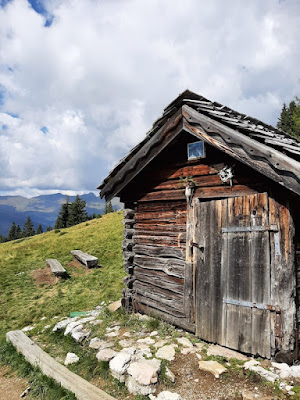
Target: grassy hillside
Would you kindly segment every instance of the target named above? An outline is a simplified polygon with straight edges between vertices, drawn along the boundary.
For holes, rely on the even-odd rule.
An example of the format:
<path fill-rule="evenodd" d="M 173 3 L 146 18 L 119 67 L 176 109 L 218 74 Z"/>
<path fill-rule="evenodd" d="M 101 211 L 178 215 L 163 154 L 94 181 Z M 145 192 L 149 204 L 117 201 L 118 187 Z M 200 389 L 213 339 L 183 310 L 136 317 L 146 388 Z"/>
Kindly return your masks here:
<path fill-rule="evenodd" d="M 102 300 L 115 300 L 121 297 L 123 272 L 121 246 L 123 226 L 122 221 L 122 212 L 108 214 L 102 217 L 70 228 L 49 232 L 29 238 L 21 239 L 11 242 L 0 244 L 0 340 L 8 330 L 18 329 L 31 324 L 43 317 L 64 316 L 73 311 L 82 311 L 90 309 L 100 304 Z M 58 259 L 71 276 L 71 279 L 54 283 L 43 279 L 47 271 L 45 263 L 45 258 L 54 258 Z M 72 262 L 73 258 L 69 252 L 74 249 L 79 249 L 98 257 L 101 268 L 88 270 L 84 267 L 79 267 Z"/>

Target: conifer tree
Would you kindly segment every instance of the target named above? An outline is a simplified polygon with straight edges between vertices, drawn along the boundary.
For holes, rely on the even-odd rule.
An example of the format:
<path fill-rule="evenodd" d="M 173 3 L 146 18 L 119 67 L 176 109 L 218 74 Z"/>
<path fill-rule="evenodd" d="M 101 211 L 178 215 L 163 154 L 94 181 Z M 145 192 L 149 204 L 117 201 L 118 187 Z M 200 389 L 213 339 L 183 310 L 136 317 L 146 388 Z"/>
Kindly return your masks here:
<path fill-rule="evenodd" d="M 86 206 L 86 202 L 79 197 L 79 195 L 77 195 L 73 203 L 71 203 L 69 211 L 68 226 L 71 226 L 76 225 L 82 222 L 87 221 L 88 217 L 87 214 L 85 207 Z"/>
<path fill-rule="evenodd" d="M 295 137 L 299 140 L 300 138 L 300 99 L 296 97 L 295 100 L 291 101 L 288 107 L 284 103 L 279 119 L 278 117 L 277 128 L 278 128 L 291 135 Z"/>
<path fill-rule="evenodd" d="M 106 214 L 110 213 L 114 211 L 112 205 L 111 201 L 107 202 L 106 201 L 105 208 L 105 214 Z"/>
<path fill-rule="evenodd" d="M 69 198 L 67 195 L 65 203 L 62 204 L 54 227 L 55 229 L 59 229 L 68 227 L 69 213 L 70 207 Z"/>
<path fill-rule="evenodd" d="M 53 230 L 53 228 L 49 225 L 46 230 L 48 232 Z"/>
<path fill-rule="evenodd" d="M 7 238 L 1 234 L 0 235 L 0 243 L 3 243 L 7 241 Z"/>
<path fill-rule="evenodd" d="M 17 239 L 16 232 L 16 227 L 15 222 L 12 222 L 12 224 L 9 231 L 7 239 L 9 241 Z"/>
<path fill-rule="evenodd" d="M 18 239 L 22 237 L 22 231 L 20 226 L 19 223 L 16 227 L 16 239 Z"/>
<path fill-rule="evenodd" d="M 43 229 L 41 224 L 39 224 L 37 228 L 36 234 L 40 234 L 43 233 Z"/>
<path fill-rule="evenodd" d="M 23 237 L 27 237 L 34 236 L 35 234 L 34 228 L 30 217 L 28 217 L 24 225 L 23 230 Z"/>

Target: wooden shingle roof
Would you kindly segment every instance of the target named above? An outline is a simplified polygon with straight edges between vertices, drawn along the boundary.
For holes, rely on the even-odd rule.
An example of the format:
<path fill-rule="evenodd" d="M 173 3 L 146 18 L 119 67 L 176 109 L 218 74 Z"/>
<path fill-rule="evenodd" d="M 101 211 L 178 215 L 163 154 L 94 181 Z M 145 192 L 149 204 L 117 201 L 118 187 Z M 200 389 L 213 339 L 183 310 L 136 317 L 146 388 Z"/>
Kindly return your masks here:
<path fill-rule="evenodd" d="M 217 102 L 213 102 L 193 92 L 186 90 L 164 109 L 163 115 L 155 121 L 151 129 L 140 143 L 131 150 L 127 156 L 123 158 L 98 187 L 101 191 L 101 197 L 108 199 L 116 195 L 147 163 L 141 163 L 141 159 L 146 159 L 151 149 L 155 148 L 160 143 L 166 132 L 176 127 L 177 132 L 184 130 L 198 137 L 266 175 L 294 192 L 300 194 L 300 142 L 282 131 L 247 115 L 238 112 Z M 180 118 L 180 127 L 177 126 Z M 124 178 L 128 175 L 128 179 Z"/>

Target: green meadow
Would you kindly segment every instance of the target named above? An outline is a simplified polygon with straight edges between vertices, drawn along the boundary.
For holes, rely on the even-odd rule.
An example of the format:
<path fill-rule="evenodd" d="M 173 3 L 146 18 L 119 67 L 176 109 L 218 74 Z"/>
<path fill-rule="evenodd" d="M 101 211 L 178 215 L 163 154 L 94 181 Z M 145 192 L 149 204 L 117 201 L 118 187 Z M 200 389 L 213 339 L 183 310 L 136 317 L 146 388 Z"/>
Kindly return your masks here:
<path fill-rule="evenodd" d="M 104 215 L 102 218 L 92 220 L 66 229 L 56 230 L 31 237 L 0 244 L 0 339 L 3 339 L 7 331 L 21 328 L 35 323 L 43 317 L 64 316 L 73 311 L 84 311 L 95 307 L 103 301 L 120 299 L 123 285 L 122 279 L 125 274 L 122 263 L 122 236 L 123 228 L 121 211 Z M 43 281 L 43 275 L 48 269 L 45 262 L 46 258 L 57 258 L 72 278 L 54 283 Z M 92 269 L 87 271 L 85 267 L 72 266 L 73 257 L 69 252 L 74 249 L 78 249 L 98 257 L 101 268 Z"/>

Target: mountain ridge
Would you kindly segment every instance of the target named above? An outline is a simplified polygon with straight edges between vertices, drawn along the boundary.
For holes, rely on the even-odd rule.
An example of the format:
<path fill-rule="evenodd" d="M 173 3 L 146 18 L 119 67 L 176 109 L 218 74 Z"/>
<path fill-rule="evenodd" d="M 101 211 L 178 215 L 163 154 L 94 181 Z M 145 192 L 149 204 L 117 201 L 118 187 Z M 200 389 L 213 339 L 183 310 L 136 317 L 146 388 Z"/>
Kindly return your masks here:
<path fill-rule="evenodd" d="M 41 195 L 28 198 L 21 196 L 0 196 L 0 234 L 6 236 L 13 221 L 22 228 L 29 215 L 35 228 L 35 230 L 40 223 L 45 231 L 48 226 L 54 226 L 59 211 L 67 196 L 70 202 L 74 201 L 76 196 L 70 196 L 60 193 L 55 193 L 47 195 Z M 88 215 L 95 214 L 104 213 L 105 207 L 105 201 L 91 192 L 80 195 L 80 198 L 86 202 L 86 208 Z M 115 209 L 120 209 L 121 205 L 115 198 L 112 203 Z"/>

